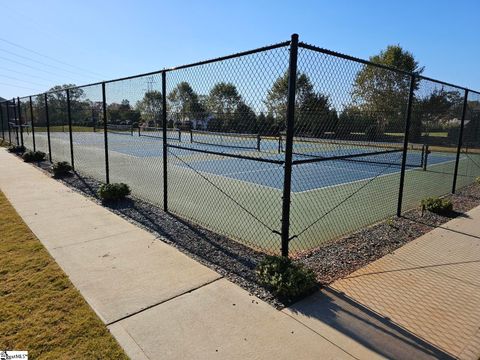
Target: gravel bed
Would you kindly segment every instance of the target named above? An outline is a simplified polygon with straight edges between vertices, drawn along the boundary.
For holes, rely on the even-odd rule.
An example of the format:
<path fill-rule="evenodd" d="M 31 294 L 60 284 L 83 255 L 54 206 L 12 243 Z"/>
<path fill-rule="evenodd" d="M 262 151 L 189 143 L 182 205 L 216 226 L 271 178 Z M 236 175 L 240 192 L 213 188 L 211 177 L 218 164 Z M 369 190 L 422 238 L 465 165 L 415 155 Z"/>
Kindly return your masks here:
<path fill-rule="evenodd" d="M 161 240 L 175 247 L 195 260 L 216 271 L 221 275 L 240 286 L 252 294 L 278 308 L 283 308 L 286 304 L 275 297 L 267 290 L 256 282 L 255 268 L 265 255 L 226 237 L 203 228 L 171 213 L 165 213 L 162 208 L 130 195 L 125 201 L 109 204 L 103 204 L 97 195 L 97 190 L 102 183 L 94 179 L 76 173 L 71 176 L 59 180 L 70 188 L 87 196 L 94 201 L 138 226 L 154 234 Z M 49 172 L 50 163 L 43 162 L 37 165 L 45 171 Z"/>
<path fill-rule="evenodd" d="M 132 196 L 122 202 L 106 205 L 101 202 L 96 193 L 101 182 L 79 174 L 75 174 L 60 181 L 74 190 L 86 195 L 94 201 L 129 221 L 154 234 L 161 240 L 171 245 L 245 289 L 250 293 L 280 309 L 290 304 L 279 299 L 256 282 L 255 267 L 266 256 L 226 237 L 212 232 L 196 224 L 170 213 L 166 213 L 157 206 Z M 325 285 L 345 276 L 393 251 L 433 229 L 475 207 L 480 205 L 480 185 L 473 184 L 447 197 L 453 201 L 455 211 L 447 216 L 443 216 L 427 212 L 423 214 L 419 208 L 405 212 L 401 218 L 394 217 L 354 233 L 332 241 L 315 250 L 297 256 L 294 261 L 302 263 L 315 272 L 320 285 Z M 37 165 L 45 171 L 49 171 L 49 164 L 44 162 Z"/>
<path fill-rule="evenodd" d="M 325 285 L 345 276 L 397 249 L 407 243 L 458 216 L 465 216 L 464 213 L 480 204 L 480 185 L 472 184 L 459 191 L 454 195 L 444 197 L 452 200 L 455 211 L 445 216 L 432 213 L 427 211 L 423 213 L 420 208 L 413 209 L 404 213 L 401 217 L 394 217 L 382 222 L 331 242 L 324 246 L 309 253 L 299 256 L 297 260 L 301 262 L 314 271 L 320 284 Z"/>

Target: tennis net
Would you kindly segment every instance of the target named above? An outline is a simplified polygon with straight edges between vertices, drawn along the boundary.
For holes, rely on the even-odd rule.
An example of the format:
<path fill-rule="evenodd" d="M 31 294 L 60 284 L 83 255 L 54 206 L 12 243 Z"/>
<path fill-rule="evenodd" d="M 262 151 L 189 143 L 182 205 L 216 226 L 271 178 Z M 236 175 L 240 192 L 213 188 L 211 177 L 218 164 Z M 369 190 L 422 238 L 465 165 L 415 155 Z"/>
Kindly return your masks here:
<path fill-rule="evenodd" d="M 126 135 L 133 135 L 133 126 L 131 125 L 108 124 L 107 124 L 107 131 L 111 133 Z"/>
<path fill-rule="evenodd" d="M 195 143 L 214 146 L 229 147 L 234 148 L 251 149 L 255 150 L 260 151 L 260 145 L 261 139 L 259 134 L 232 133 L 216 132 L 197 130 L 190 130 L 190 139 L 191 143 Z"/>
<path fill-rule="evenodd" d="M 355 141 L 339 140 L 304 137 L 294 137 L 293 147 L 294 163 L 298 164 L 303 163 L 325 161 L 347 161 L 365 163 L 383 166 L 401 166 L 403 155 L 403 144 L 383 142 Z M 406 162 L 406 167 L 423 167 L 428 153 L 423 144 L 409 144 Z M 280 134 L 279 141 L 279 151 L 284 152 L 285 148 L 285 136 Z"/>
<path fill-rule="evenodd" d="M 155 127 L 139 127 L 138 130 L 138 135 L 141 136 L 163 139 L 163 128 Z M 181 133 L 180 129 L 176 128 L 167 128 L 167 139 L 171 140 L 180 141 L 181 141 Z"/>

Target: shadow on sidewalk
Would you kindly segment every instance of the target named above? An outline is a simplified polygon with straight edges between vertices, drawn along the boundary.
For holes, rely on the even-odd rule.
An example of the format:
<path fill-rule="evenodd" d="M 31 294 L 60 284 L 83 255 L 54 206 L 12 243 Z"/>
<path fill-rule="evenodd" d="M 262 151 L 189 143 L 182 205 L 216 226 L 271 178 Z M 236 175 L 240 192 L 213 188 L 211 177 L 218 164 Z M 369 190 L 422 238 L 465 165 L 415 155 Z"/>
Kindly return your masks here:
<path fill-rule="evenodd" d="M 243 282 L 248 282 L 252 286 L 256 287 L 256 278 L 254 270 L 257 264 L 264 256 L 263 254 L 225 237 L 193 224 L 171 213 L 166 213 L 157 207 L 137 198 L 133 200 L 128 198 L 123 201 L 104 205 L 116 213 L 138 224 L 147 230 L 161 237 L 167 242 L 184 251 L 202 263 L 212 267 L 223 276 L 235 276 Z M 98 183 L 91 179 L 76 174 L 71 178 L 62 179 L 66 183 L 72 185 L 84 193 L 100 201 L 97 195 Z M 251 290 L 262 291 L 260 287 Z"/>
<path fill-rule="evenodd" d="M 315 319 L 331 327 L 366 347 L 383 356 L 393 359 L 456 359 L 452 356 L 391 321 L 389 318 L 381 316 L 341 293 L 327 287 L 288 308 L 292 313 Z M 309 326 L 308 321 L 299 320 Z M 322 331 L 319 335 L 324 335 Z"/>

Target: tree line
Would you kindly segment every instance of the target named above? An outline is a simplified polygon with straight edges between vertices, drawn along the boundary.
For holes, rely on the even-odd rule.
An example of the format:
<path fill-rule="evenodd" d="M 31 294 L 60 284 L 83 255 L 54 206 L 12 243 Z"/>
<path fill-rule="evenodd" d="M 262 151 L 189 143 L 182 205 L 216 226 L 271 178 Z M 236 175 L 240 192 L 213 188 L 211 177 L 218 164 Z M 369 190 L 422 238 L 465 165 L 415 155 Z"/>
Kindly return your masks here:
<path fill-rule="evenodd" d="M 329 96 L 315 89 L 314 83 L 308 74 L 300 72 L 297 76 L 295 129 L 297 135 L 302 136 L 345 138 L 360 137 L 373 140 L 388 136 L 402 136 L 405 125 L 405 114 L 410 85 L 410 77 L 402 73 L 364 64 L 353 77 L 345 76 L 345 84 L 338 84 L 338 76 L 330 82 Z M 261 107 L 264 111 L 256 112 L 241 95 L 234 83 L 220 82 L 212 87 L 208 94 L 197 94 L 188 82 L 180 82 L 167 96 L 168 127 L 203 128 L 212 131 L 277 134 L 285 130 L 288 89 L 288 72 L 276 79 L 268 91 Z M 446 130 L 459 125 L 451 119 L 459 116 L 463 100 L 463 94 L 452 88 L 431 85 L 417 79 L 414 84 L 415 92 L 411 125 L 410 139 L 417 142 L 426 131 Z M 126 98 L 119 103 L 109 103 L 107 109 L 109 122 L 113 124 L 132 124 L 136 126 L 161 126 L 162 102 L 162 92 L 155 90 L 145 91 L 143 98 L 132 105 Z M 101 122 L 101 103 L 88 100 L 82 88 L 71 88 L 70 95 L 73 123 L 88 126 Z M 371 57 L 370 61 L 420 75 L 424 70 L 410 53 L 396 44 Z M 66 122 L 66 93 L 64 89 L 73 85 L 54 86 L 47 95 L 51 125 Z M 39 115 L 44 109 L 44 95 L 35 98 L 35 108 Z M 334 97 L 335 106 L 331 103 Z"/>

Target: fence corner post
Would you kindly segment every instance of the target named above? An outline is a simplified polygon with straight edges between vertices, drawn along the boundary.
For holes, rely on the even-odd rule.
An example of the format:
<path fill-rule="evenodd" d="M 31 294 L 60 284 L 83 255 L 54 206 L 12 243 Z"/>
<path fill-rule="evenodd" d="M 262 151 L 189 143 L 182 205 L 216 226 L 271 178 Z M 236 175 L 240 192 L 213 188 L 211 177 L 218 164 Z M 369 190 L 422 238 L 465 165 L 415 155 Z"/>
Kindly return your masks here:
<path fill-rule="evenodd" d="M 288 76 L 288 93 L 286 115 L 286 138 L 284 174 L 282 215 L 281 236 L 281 255 L 288 258 L 289 252 L 289 239 L 291 194 L 292 163 L 294 126 L 295 106 L 295 100 L 297 69 L 298 45 L 298 34 L 293 34 L 291 37 Z"/>
<path fill-rule="evenodd" d="M 456 190 L 456 186 L 458 174 L 459 163 L 461 150 L 463 143 L 463 138 L 464 126 L 467 108 L 468 104 L 468 100 L 469 90 L 465 88 L 464 97 L 462 112 L 461 122 L 458 141 L 457 148 L 455 164 L 454 171 L 452 186 L 452 194 L 455 194 Z"/>
<path fill-rule="evenodd" d="M 407 110 L 405 120 L 405 125 L 404 142 L 403 147 L 401 168 L 400 177 L 399 191 L 397 207 L 397 217 L 401 216 L 402 208 L 403 197 L 405 177 L 406 164 L 408 148 L 409 137 L 411 118 L 412 109 L 414 92 L 415 88 L 415 74 L 411 74 L 409 93 L 407 105 Z"/>

